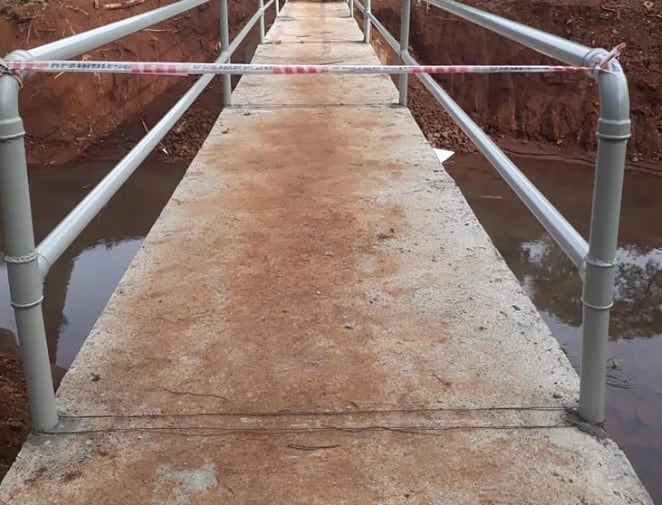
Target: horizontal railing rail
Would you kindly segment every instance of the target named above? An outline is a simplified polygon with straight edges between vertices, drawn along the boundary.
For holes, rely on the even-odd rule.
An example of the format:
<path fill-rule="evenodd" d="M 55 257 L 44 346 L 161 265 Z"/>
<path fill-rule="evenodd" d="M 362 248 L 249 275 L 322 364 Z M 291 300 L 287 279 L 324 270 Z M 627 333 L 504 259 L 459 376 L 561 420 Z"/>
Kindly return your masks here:
<path fill-rule="evenodd" d="M 165 115 L 70 213 L 35 248 L 24 142 L 25 133 L 19 111 L 18 98 L 22 81 L 13 75 L 0 75 L 0 194 L 7 252 L 5 256 L 10 286 L 11 301 L 15 314 L 33 429 L 37 431 L 49 430 L 58 422 L 42 312 L 42 284 L 50 268 L 108 202 L 194 102 L 215 76 L 211 74 L 201 76 Z M 69 59 L 169 19 L 208 2 L 210 0 L 182 0 L 175 3 L 28 50 L 17 50 L 7 55 L 6 60 Z M 214 63 L 229 63 L 232 56 L 253 29 L 259 25 L 259 41 L 263 44 L 265 35 L 265 12 L 275 3 L 277 16 L 280 11 L 280 0 L 258 1 L 256 12 L 239 32 L 231 43 L 229 39 L 229 24 L 227 0 L 220 0 L 220 54 Z M 223 75 L 223 101 L 226 106 L 231 105 L 231 75 Z M 24 74 L 21 79 L 31 78 L 30 74 Z"/>
<path fill-rule="evenodd" d="M 609 311 L 613 303 L 617 240 L 627 140 L 630 136 L 629 97 L 627 82 L 618 61 L 609 61 L 609 72 L 589 72 L 590 76 L 597 81 L 600 92 L 601 113 L 597 128 L 598 146 L 591 223 L 588 243 L 581 235 L 458 104 L 430 74 L 416 74 L 423 85 L 442 106 L 487 159 L 575 265 L 583 281 L 583 334 L 580 379 L 579 415 L 589 422 L 599 423 L 604 420 L 606 349 L 609 325 Z M 605 49 L 591 48 L 452 0 L 422 0 L 429 4 L 548 56 L 572 65 L 591 67 L 609 54 Z M 369 43 L 373 26 L 400 59 L 401 64 L 420 65 L 409 53 L 409 35 L 411 0 L 402 0 L 400 35 L 399 42 L 371 11 L 371 0 L 348 0 L 350 16 L 354 17 L 354 6 L 363 16 L 364 41 Z M 407 106 L 408 75 L 402 74 L 399 78 L 400 105 Z"/>
<path fill-rule="evenodd" d="M 212 80 L 214 75 L 205 75 L 199 79 L 173 107 L 109 173 L 52 231 L 36 248 L 42 277 L 46 276 L 50 268 L 114 195 L 121 186 L 134 172 L 187 110 Z M 215 63 L 227 63 L 238 48 L 275 0 L 271 0 L 256 12 L 237 35 L 227 49 L 222 51 Z"/>

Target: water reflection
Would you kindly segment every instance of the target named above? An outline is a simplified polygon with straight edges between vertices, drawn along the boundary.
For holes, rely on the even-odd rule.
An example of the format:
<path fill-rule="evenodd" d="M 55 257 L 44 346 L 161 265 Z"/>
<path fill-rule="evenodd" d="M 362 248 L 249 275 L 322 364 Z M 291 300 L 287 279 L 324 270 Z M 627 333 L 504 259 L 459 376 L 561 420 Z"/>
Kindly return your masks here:
<path fill-rule="evenodd" d="M 615 290 L 615 304 L 612 312 L 611 333 L 609 337 L 613 340 L 620 339 L 649 338 L 659 335 L 662 330 L 662 249 L 627 245 L 618 248 L 617 254 L 618 268 Z M 539 239 L 521 244 L 517 275 L 538 308 L 543 307 L 565 324 L 576 327 L 581 325 L 581 283 L 573 265 L 555 244 L 549 235 L 544 234 Z"/>
<path fill-rule="evenodd" d="M 181 163 L 168 164 L 151 161 L 146 163 L 137 171 L 52 268 L 44 286 L 44 317 L 51 360 L 56 366 L 56 381 L 70 365 L 146 235 L 184 173 L 185 165 Z M 37 168 L 30 171 L 30 184 L 36 236 L 39 241 L 77 204 L 112 167 L 113 162 L 97 162 L 59 168 Z M 6 267 L 3 263 L 0 267 L 0 327 L 0 347 L 8 352 L 16 352 L 14 315 L 9 305 L 9 296 L 6 278 Z"/>
<path fill-rule="evenodd" d="M 69 283 L 69 287 L 63 310 L 62 324 L 58 332 L 58 344 L 55 362 L 64 367 L 69 367 L 100 314 L 98 310 L 79 311 L 79 307 L 104 307 L 141 244 L 143 239 L 132 239 L 112 244 L 97 245 L 82 252 L 75 260 Z"/>
<path fill-rule="evenodd" d="M 628 172 L 625 181 L 618 257 L 619 265 L 607 352 L 609 358 L 606 427 L 610 434 L 625 451 L 655 502 L 662 503 L 662 427 L 662 369 L 659 365 L 662 355 L 662 222 L 659 218 L 662 178 Z M 554 335 L 566 350 L 573 365 L 578 369 L 581 344 L 581 282 L 574 266 L 485 160 L 478 156 L 461 156 L 445 164 L 505 260 L 531 298 Z M 517 163 L 527 175 L 583 235 L 587 237 L 592 193 L 593 173 L 590 167 L 555 162 L 518 159 Z"/>

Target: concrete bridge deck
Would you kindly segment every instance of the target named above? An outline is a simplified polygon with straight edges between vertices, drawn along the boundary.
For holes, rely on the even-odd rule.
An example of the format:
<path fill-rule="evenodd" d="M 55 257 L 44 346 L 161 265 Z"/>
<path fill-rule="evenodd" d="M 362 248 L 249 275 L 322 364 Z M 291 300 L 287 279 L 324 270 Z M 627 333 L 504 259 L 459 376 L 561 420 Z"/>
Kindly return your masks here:
<path fill-rule="evenodd" d="M 625 456 L 609 439 L 579 429 L 566 409 L 575 405 L 579 382 L 567 359 L 420 132 L 408 109 L 394 106 L 398 95 L 388 76 L 246 76 L 233 94 L 235 107 L 225 110 L 126 274 L 57 393 L 63 420 L 53 434 L 32 436 L 0 488 L 0 501 L 9 504 L 151 504 L 178 505 L 222 503 L 317 504 L 598 504 L 651 503 Z M 289 3 L 255 56 L 255 62 L 379 63 L 342 3 Z"/>

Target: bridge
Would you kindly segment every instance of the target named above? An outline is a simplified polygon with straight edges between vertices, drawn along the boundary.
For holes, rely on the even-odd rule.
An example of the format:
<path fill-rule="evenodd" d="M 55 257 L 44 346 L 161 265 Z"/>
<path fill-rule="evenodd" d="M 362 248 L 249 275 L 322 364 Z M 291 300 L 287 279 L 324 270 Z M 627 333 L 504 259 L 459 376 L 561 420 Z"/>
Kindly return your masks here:
<path fill-rule="evenodd" d="M 605 213 L 601 198 L 619 201 L 626 120 L 615 119 L 622 96 L 604 106 L 591 240 L 588 245 L 453 102 L 428 75 L 420 76 L 575 261 L 585 281 L 585 341 L 581 391 L 576 373 L 418 128 L 406 105 L 406 75 L 400 75 L 400 92 L 387 75 L 246 75 L 231 94 L 229 75 L 224 75 L 226 107 L 133 261 L 54 397 L 44 365 L 45 348 L 39 291 L 35 284 L 155 145 L 213 76 L 204 76 L 114 171 L 35 249 L 31 233 L 20 122 L 8 99 L 19 85 L 8 71 L 0 80 L 0 174 L 11 286 L 29 389 L 34 431 L 0 487 L 0 503 L 25 504 L 149 503 L 175 505 L 211 503 L 569 503 L 597 504 L 652 503 L 623 453 L 601 430 L 604 374 L 599 338 L 604 339 L 614 273 L 608 260 L 618 221 L 618 206 Z M 280 63 L 380 65 L 369 43 L 373 25 L 390 44 L 398 44 L 371 13 L 370 2 L 349 4 L 363 14 L 363 32 L 343 3 L 275 3 L 279 15 L 257 50 L 253 62 L 267 65 Z M 264 4 L 232 45 L 227 36 L 227 4 L 221 1 L 221 63 L 230 61 L 232 51 L 255 23 L 264 31 Z M 153 11 L 117 25 L 116 37 L 155 22 Z M 71 57 L 62 41 L 26 56 L 46 58 Z M 172 16 L 181 3 L 159 9 L 159 16 Z M 100 44 L 82 35 L 77 50 Z M 553 43 L 533 31 L 540 50 Z M 435 0 L 449 8 L 465 8 L 455 2 Z M 399 53 L 404 64 L 413 62 L 405 49 Z M 473 12 L 502 31 L 489 15 Z M 399 47 L 407 47 L 408 33 L 404 28 Z M 608 75 L 604 88 L 619 88 Z M 408 2 L 403 3 L 403 20 L 408 20 Z"/>

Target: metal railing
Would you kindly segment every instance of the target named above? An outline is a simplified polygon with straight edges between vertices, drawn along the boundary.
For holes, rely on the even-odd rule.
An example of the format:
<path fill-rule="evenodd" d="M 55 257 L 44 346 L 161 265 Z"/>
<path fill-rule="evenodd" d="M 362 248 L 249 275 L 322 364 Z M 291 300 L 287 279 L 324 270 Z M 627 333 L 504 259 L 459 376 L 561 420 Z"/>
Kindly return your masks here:
<path fill-rule="evenodd" d="M 43 282 L 50 268 L 182 116 L 212 80 L 214 75 L 203 75 L 146 135 L 60 223 L 39 245 L 35 246 L 24 141 L 25 133 L 19 111 L 19 94 L 21 83 L 14 75 L 0 75 L 0 190 L 6 250 L 5 260 L 7 267 L 11 300 L 15 315 L 33 430 L 45 431 L 57 424 L 58 419 L 42 311 Z M 6 60 L 69 59 L 166 20 L 211 0 L 181 0 L 181 1 L 103 26 L 29 50 L 17 50 L 7 55 Z M 229 63 L 232 55 L 255 26 L 259 23 L 259 41 L 263 44 L 265 35 L 265 12 L 275 3 L 276 17 L 280 12 L 280 1 L 286 4 L 288 0 L 258 0 L 256 12 L 231 43 L 229 37 L 228 0 L 220 0 L 220 53 L 215 63 Z M 231 75 L 225 74 L 223 78 L 223 100 L 225 106 L 231 105 Z"/>
<path fill-rule="evenodd" d="M 618 62 L 612 61 L 608 72 L 591 72 L 590 76 L 598 83 L 600 98 L 600 115 L 597 126 L 598 143 L 590 230 L 588 243 L 471 118 L 429 74 L 417 75 L 424 86 L 445 109 L 493 166 L 576 266 L 583 281 L 582 351 L 581 355 L 579 416 L 592 423 L 601 423 L 604 419 L 606 368 L 606 346 L 608 338 L 610 309 L 612 305 L 616 270 L 616 252 L 627 141 L 630 136 L 630 110 L 627 80 Z M 609 53 L 605 49 L 591 48 L 452 0 L 421 0 L 429 4 L 569 65 L 592 67 Z M 402 0 L 400 36 L 399 43 L 371 11 L 371 0 L 347 0 L 352 18 L 355 6 L 363 15 L 364 42 L 369 43 L 373 24 L 404 65 L 419 65 L 409 52 L 409 35 L 412 0 Z M 399 75 L 399 104 L 407 106 L 408 75 Z"/>
<path fill-rule="evenodd" d="M 420 80 L 487 158 L 578 268 L 583 280 L 583 338 L 579 414 L 587 421 L 598 423 L 604 419 L 605 353 L 616 266 L 615 257 L 626 147 L 630 132 L 628 86 L 620 65 L 612 60 L 609 72 L 589 72 L 600 88 L 601 112 L 598 124 L 598 148 L 589 244 L 429 74 L 418 74 Z M 33 430 L 46 431 L 58 423 L 42 311 L 42 283 L 50 268 L 174 125 L 213 78 L 213 74 L 203 75 L 127 155 L 62 221 L 39 245 L 35 247 L 28 183 L 23 127 L 18 104 L 20 81 L 15 75 L 3 74 L 0 78 L 0 191 L 7 253 L 5 257 L 27 387 Z M 570 65 L 591 67 L 608 53 L 603 49 L 592 49 L 451 0 L 422 0 Z M 182 0 L 176 3 L 27 51 L 13 51 L 6 59 L 64 59 L 71 58 L 189 10 L 210 0 Z M 402 2 L 400 41 L 396 40 L 371 12 L 371 0 L 347 0 L 353 18 L 355 5 L 364 15 L 364 42 L 369 43 L 373 24 L 405 65 L 419 65 L 408 52 L 411 0 Z M 227 0 L 220 0 L 220 54 L 215 63 L 229 63 L 233 54 L 252 29 L 259 23 L 259 40 L 263 43 L 265 34 L 264 12 L 275 3 L 277 16 L 280 11 L 279 0 L 257 0 L 259 9 L 230 43 Z M 399 77 L 399 104 L 406 106 L 408 75 L 402 73 Z M 231 105 L 231 75 L 223 74 L 223 104 Z"/>

